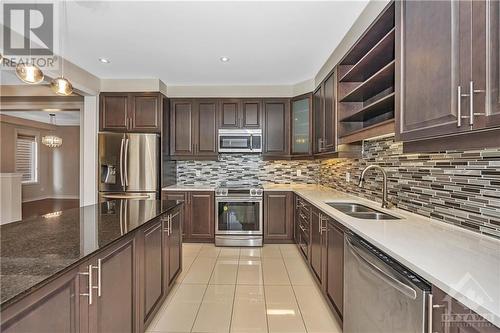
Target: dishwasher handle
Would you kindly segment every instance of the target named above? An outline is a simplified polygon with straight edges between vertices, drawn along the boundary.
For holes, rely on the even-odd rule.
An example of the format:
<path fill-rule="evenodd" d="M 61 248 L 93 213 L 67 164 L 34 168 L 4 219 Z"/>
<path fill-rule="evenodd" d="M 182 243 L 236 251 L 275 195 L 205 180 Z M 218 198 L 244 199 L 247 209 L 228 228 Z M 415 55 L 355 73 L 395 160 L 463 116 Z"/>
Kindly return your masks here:
<path fill-rule="evenodd" d="M 413 300 L 417 299 L 417 291 L 412 287 L 402 282 L 394 276 L 388 273 L 383 269 L 378 266 L 363 254 L 364 250 L 360 248 L 347 237 L 346 239 L 349 246 L 348 245 L 349 250 L 354 257 L 361 263 L 366 265 L 375 275 L 377 275 L 389 284 Z"/>

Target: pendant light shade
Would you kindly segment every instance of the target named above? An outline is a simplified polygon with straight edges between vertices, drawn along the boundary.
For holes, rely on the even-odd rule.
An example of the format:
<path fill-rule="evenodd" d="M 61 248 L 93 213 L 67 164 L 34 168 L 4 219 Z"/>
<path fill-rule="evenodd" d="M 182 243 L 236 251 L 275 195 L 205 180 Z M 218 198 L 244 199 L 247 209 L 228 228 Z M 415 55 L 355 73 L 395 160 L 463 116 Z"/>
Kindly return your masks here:
<path fill-rule="evenodd" d="M 18 63 L 16 67 L 16 75 L 17 75 L 19 79 L 26 83 L 31 84 L 37 84 L 43 81 L 44 75 L 42 71 L 36 65 L 27 63 Z"/>
<path fill-rule="evenodd" d="M 51 89 L 57 94 L 63 96 L 68 96 L 72 94 L 73 90 L 72 84 L 66 79 L 62 77 L 58 77 L 58 78 L 53 79 L 50 84 Z"/>
<path fill-rule="evenodd" d="M 63 142 L 62 143 L 62 138 L 54 135 L 50 135 L 42 137 L 42 144 L 43 144 L 51 148 L 56 148 L 61 146 Z M 55 114 L 50 114 L 50 122 L 52 125 L 56 125 L 55 120 Z"/>

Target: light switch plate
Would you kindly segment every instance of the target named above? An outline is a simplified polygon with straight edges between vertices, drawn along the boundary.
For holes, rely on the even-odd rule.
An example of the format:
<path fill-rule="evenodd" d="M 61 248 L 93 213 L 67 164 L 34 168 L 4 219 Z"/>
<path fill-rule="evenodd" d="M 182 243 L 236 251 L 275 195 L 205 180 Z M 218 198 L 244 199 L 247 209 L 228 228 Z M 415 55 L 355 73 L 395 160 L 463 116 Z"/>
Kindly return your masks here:
<path fill-rule="evenodd" d="M 301 169 L 297 169 L 296 172 L 296 174 L 299 178 L 302 174 L 302 173 Z"/>
<path fill-rule="evenodd" d="M 350 182 L 351 176 L 350 172 L 346 172 L 346 178 L 345 178 L 348 183 Z"/>

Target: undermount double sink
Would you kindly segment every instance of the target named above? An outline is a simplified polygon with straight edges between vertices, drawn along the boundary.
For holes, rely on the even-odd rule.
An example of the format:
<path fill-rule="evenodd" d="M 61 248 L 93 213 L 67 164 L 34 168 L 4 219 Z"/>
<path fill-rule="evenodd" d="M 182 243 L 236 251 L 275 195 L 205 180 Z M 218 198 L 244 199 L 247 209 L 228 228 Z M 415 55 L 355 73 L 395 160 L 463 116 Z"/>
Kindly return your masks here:
<path fill-rule="evenodd" d="M 338 210 L 343 213 L 347 215 L 355 218 L 371 220 L 397 220 L 401 218 L 376 210 L 361 204 L 345 202 L 326 202 L 326 204 L 333 208 Z"/>

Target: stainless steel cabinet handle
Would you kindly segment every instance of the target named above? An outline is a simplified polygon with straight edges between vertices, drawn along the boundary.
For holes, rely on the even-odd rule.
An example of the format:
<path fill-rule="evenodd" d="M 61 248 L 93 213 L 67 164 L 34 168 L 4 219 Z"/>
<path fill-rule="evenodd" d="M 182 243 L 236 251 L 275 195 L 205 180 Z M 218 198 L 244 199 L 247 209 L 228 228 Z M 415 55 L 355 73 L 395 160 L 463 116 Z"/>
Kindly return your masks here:
<path fill-rule="evenodd" d="M 90 265 L 88 265 L 88 271 L 86 272 L 77 273 L 80 275 L 87 275 L 88 277 L 88 291 L 89 292 L 80 294 L 80 296 L 88 296 L 89 300 L 89 305 L 92 305 L 92 299 L 93 289 L 94 289 L 92 285 L 92 271 L 93 267 L 90 263 Z"/>
<path fill-rule="evenodd" d="M 474 94 L 481 93 L 485 92 L 485 90 L 474 89 L 474 82 L 472 81 L 470 81 L 470 88 L 469 92 L 470 98 L 470 117 L 469 122 L 470 126 L 473 126 L 474 124 L 474 116 L 483 115 L 487 115 L 484 113 L 475 113 L 474 110 Z"/>
<path fill-rule="evenodd" d="M 430 333 L 434 333 L 432 332 L 433 324 L 433 307 L 434 309 L 433 302 L 433 295 L 429 293 L 428 298 L 428 332 Z"/>
<path fill-rule="evenodd" d="M 128 151 L 129 139 L 127 138 L 125 142 L 125 147 L 124 151 L 125 151 L 124 155 L 125 155 L 124 161 L 125 177 L 124 175 L 125 182 L 125 186 L 128 186 Z"/>
<path fill-rule="evenodd" d="M 250 150 L 253 150 L 253 134 L 251 134 L 250 137 Z"/>
<path fill-rule="evenodd" d="M 102 259 L 98 259 L 98 267 L 97 265 L 98 273 L 98 283 L 97 287 L 98 293 L 98 297 L 101 297 L 102 283 Z M 94 288 L 96 288 L 95 286 Z"/>
<path fill-rule="evenodd" d="M 323 231 L 322 224 L 322 215 L 320 212 L 319 217 L 319 225 L 318 223 L 319 228 L 319 232 L 321 235 Z"/>

